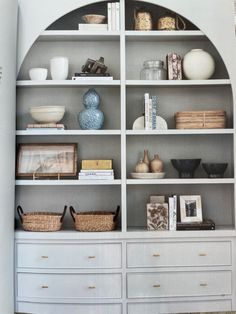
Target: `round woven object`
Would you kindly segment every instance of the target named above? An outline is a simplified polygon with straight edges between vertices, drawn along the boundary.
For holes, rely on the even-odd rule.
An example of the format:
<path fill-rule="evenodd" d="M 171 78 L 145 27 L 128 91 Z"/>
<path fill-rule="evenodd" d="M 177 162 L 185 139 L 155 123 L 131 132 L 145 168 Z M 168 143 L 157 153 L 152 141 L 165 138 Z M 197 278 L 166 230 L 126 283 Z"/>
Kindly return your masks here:
<path fill-rule="evenodd" d="M 19 205 L 17 209 L 22 224 L 22 228 L 26 231 L 48 232 L 57 231 L 61 229 L 62 223 L 65 213 L 67 207 L 66 205 L 63 213 L 47 212 L 36 212 L 24 213 L 21 207 Z"/>
<path fill-rule="evenodd" d="M 117 225 L 116 220 L 119 210 L 119 205 L 116 212 L 95 211 L 85 212 L 76 213 L 72 206 L 71 208 L 70 206 L 70 211 L 75 224 L 75 229 L 79 231 L 88 232 L 99 232 L 110 231 L 115 230 Z"/>

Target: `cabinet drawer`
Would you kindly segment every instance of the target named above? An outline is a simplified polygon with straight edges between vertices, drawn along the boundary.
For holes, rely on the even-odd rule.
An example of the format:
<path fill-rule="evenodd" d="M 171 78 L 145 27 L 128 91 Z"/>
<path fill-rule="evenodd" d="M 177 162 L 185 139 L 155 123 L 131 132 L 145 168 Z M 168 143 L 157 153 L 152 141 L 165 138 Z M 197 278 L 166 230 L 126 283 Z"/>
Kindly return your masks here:
<path fill-rule="evenodd" d="M 74 314 L 79 314 L 77 313 L 86 314 L 121 314 L 122 312 L 121 308 L 121 304 L 61 304 L 55 303 L 57 304 L 34 303 L 22 302 L 18 302 L 17 312 L 18 311 L 23 313 L 44 314 L 50 314 L 54 313 L 59 314 L 67 314 L 65 313 Z"/>
<path fill-rule="evenodd" d="M 22 298 L 32 298 L 36 297 L 45 298 L 89 298 L 93 299 L 100 298 L 121 298 L 121 274 L 37 274 L 19 273 L 17 277 L 18 281 L 18 301 Z"/>
<path fill-rule="evenodd" d="M 102 243 L 89 244 L 84 244 L 17 244 L 17 267 L 32 268 L 121 268 L 121 243 L 108 243 L 100 244 Z"/>
<path fill-rule="evenodd" d="M 231 242 L 223 242 L 204 242 L 160 243 L 127 243 L 127 267 L 143 267 L 188 266 L 210 266 L 231 265 Z"/>
<path fill-rule="evenodd" d="M 231 300 L 222 300 L 200 301 L 185 301 L 176 302 L 144 303 L 132 303 L 128 304 L 128 314 L 143 314 L 145 313 L 152 314 L 163 313 L 161 314 L 169 313 L 204 312 L 211 312 L 228 311 L 232 311 L 231 304 Z"/>
<path fill-rule="evenodd" d="M 131 273 L 127 275 L 128 296 L 129 298 L 144 297 L 159 297 L 182 296 L 195 296 L 218 295 L 231 294 L 231 271 L 207 271 L 201 272 L 195 271 L 197 272 L 179 272 L 145 273 Z"/>

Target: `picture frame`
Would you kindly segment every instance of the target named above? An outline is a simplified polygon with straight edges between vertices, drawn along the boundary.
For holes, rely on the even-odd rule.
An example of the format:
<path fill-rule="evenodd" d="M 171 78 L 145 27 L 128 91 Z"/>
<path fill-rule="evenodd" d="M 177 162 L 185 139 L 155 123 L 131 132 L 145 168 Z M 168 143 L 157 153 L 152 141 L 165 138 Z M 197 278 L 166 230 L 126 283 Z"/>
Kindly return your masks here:
<path fill-rule="evenodd" d="M 181 222 L 202 222 L 202 209 L 201 196 L 199 195 L 181 195 L 180 198 L 180 218 Z"/>
<path fill-rule="evenodd" d="M 30 144 L 26 144 L 19 144 L 18 147 L 17 157 L 16 172 L 16 177 L 31 177 L 34 179 L 44 177 L 56 177 L 60 180 L 60 177 L 77 177 L 77 143 L 39 143 Z"/>

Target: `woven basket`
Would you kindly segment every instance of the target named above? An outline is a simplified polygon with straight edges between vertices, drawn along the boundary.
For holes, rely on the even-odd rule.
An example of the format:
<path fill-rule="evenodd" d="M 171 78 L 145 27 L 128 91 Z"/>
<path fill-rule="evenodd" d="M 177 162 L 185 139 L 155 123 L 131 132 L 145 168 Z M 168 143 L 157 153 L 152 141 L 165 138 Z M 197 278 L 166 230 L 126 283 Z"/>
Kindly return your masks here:
<path fill-rule="evenodd" d="M 117 218 L 119 213 L 120 207 L 121 206 L 117 206 L 117 208 L 116 212 L 96 211 L 82 212 L 76 213 L 73 207 L 71 205 L 70 207 L 70 212 L 75 224 L 75 228 L 77 231 L 90 232 L 98 232 L 111 231 L 116 229 L 117 223 Z"/>
<path fill-rule="evenodd" d="M 42 232 L 48 232 L 57 231 L 61 229 L 62 223 L 66 212 L 67 206 L 64 207 L 64 210 L 62 214 L 53 212 L 36 212 L 24 213 L 22 208 L 18 205 L 17 210 L 22 226 L 22 227 L 25 231 Z"/>
<path fill-rule="evenodd" d="M 211 111 L 189 111 L 177 112 L 175 115 L 176 129 L 202 129 L 221 128 L 225 128 L 226 126 L 226 112 L 222 110 L 213 110 Z"/>

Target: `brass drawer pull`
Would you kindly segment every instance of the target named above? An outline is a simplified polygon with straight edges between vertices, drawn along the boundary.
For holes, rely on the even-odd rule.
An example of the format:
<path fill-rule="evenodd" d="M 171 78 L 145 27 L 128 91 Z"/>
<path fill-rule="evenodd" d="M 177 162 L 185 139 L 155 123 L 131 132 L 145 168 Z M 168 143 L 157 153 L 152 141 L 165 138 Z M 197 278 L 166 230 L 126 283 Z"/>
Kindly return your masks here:
<path fill-rule="evenodd" d="M 200 253 L 197 255 L 202 256 L 207 256 L 207 254 L 205 253 Z"/>
<path fill-rule="evenodd" d="M 97 257 L 95 256 L 88 256 L 89 259 L 95 259 Z"/>
<path fill-rule="evenodd" d="M 50 288 L 46 285 L 42 285 L 41 288 L 43 289 L 45 289 Z"/>
<path fill-rule="evenodd" d="M 154 284 L 153 287 L 156 288 L 158 288 L 162 286 L 159 284 Z"/>
<path fill-rule="evenodd" d="M 153 253 L 153 257 L 160 257 L 160 254 L 158 253 Z"/>
<path fill-rule="evenodd" d="M 88 288 L 91 289 L 95 289 L 97 287 L 93 286 L 89 286 Z"/>
<path fill-rule="evenodd" d="M 50 257 L 46 256 L 44 256 L 44 255 L 40 257 L 43 259 L 48 259 Z"/>
<path fill-rule="evenodd" d="M 205 287 L 209 285 L 206 283 L 200 283 L 201 288 L 202 287 Z"/>

